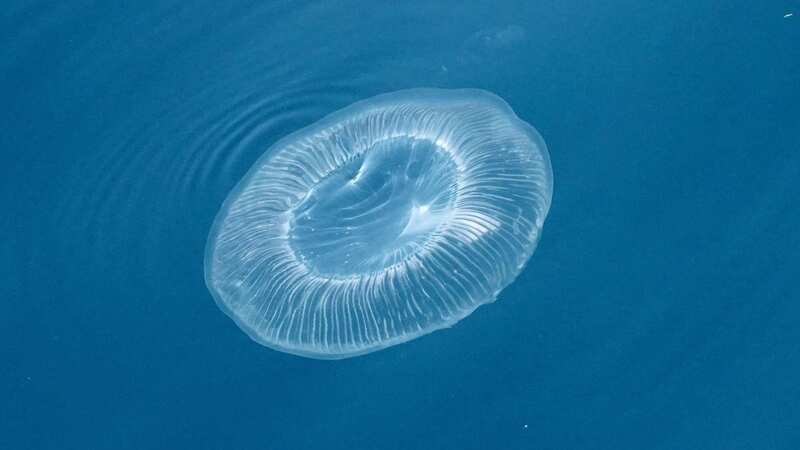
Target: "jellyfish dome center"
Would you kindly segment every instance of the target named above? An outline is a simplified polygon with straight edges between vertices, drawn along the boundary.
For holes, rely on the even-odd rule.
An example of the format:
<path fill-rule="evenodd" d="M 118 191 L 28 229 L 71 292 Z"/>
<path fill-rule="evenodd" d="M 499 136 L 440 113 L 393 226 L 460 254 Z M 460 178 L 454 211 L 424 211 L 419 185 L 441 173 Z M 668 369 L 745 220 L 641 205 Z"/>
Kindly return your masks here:
<path fill-rule="evenodd" d="M 394 137 L 376 142 L 327 174 L 309 190 L 304 199 L 293 209 L 289 225 L 289 243 L 296 255 L 314 272 L 326 276 L 351 276 L 380 271 L 400 262 L 423 249 L 432 236 L 451 215 L 456 195 L 456 166 L 446 150 L 430 140 L 411 137 Z"/>

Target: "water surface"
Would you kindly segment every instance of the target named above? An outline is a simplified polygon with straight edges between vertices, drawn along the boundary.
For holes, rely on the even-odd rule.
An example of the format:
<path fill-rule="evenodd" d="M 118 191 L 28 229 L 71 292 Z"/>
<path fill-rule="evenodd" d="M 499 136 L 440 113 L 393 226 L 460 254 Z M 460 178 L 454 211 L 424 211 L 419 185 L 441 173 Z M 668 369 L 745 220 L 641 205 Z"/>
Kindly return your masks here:
<path fill-rule="evenodd" d="M 11 2 L 0 12 L 0 198 L 5 212 L 0 217 L 0 449 L 266 448 L 271 449 L 550 449 L 797 448 L 800 444 L 800 390 L 794 376 L 800 369 L 797 267 L 800 251 L 797 181 L 800 177 L 800 26 L 797 1 L 749 2 L 538 1 L 534 2 L 241 2 Z M 250 341 L 215 305 L 203 283 L 203 248 L 215 213 L 231 188 L 271 143 L 346 105 L 387 91 L 423 87 L 487 89 L 505 99 L 522 119 L 535 125 L 548 143 L 557 184 L 546 229 L 530 265 L 491 308 L 483 308 L 449 331 L 363 357 L 337 362 L 314 361 L 270 351 Z"/>

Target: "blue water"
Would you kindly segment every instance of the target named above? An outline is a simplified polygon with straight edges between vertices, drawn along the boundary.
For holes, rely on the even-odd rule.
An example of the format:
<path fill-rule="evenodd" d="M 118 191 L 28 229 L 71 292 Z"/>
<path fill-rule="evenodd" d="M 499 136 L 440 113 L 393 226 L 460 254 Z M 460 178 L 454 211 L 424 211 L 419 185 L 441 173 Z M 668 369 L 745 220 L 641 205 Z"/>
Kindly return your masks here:
<path fill-rule="evenodd" d="M 375 1 L 277 2 L 46 2 L 10 0 L 0 11 L 0 410 L 0 449 L 630 449 L 800 449 L 800 283 L 800 189 L 800 4 L 796 0 L 598 1 L 379 2 Z M 555 178 L 553 205 L 538 249 L 523 274 L 492 303 L 450 329 L 367 356 L 339 361 L 319 361 L 283 354 L 257 345 L 217 308 L 203 282 L 203 249 L 211 222 L 226 194 L 271 143 L 339 108 L 379 93 L 420 86 L 484 88 L 498 94 L 542 133 L 550 148 Z"/>

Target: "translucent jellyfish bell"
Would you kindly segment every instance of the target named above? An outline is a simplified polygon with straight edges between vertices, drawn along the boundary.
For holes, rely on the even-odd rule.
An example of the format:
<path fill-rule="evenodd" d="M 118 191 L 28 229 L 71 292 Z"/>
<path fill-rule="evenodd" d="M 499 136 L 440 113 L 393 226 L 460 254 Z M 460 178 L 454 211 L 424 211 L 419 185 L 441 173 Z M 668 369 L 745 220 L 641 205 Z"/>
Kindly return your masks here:
<path fill-rule="evenodd" d="M 483 304 L 493 301 L 502 289 L 514 280 L 534 251 L 551 201 L 552 173 L 546 146 L 534 128 L 519 119 L 501 98 L 482 90 L 413 89 L 386 94 L 356 103 L 278 141 L 254 165 L 228 196 L 214 223 L 206 247 L 205 280 L 218 305 L 255 341 L 270 348 L 313 358 L 336 359 L 359 355 L 395 345 L 454 324 Z"/>

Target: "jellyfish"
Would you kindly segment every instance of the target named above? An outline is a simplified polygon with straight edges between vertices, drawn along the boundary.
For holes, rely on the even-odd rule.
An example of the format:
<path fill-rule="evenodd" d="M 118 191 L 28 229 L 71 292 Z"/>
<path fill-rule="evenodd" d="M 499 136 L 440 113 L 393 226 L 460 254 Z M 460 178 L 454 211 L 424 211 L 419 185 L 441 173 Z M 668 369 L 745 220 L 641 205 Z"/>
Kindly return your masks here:
<path fill-rule="evenodd" d="M 502 99 L 484 90 L 411 89 L 381 95 L 352 104 L 278 141 L 258 159 L 225 200 L 211 228 L 205 254 L 205 282 L 217 304 L 255 342 L 276 350 L 317 359 L 340 359 L 377 351 L 453 325 L 482 305 L 493 302 L 504 287 L 516 278 L 536 249 L 551 202 L 552 172 L 547 149 L 536 129 L 520 119 Z"/>

